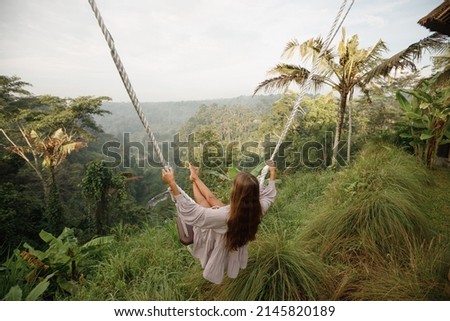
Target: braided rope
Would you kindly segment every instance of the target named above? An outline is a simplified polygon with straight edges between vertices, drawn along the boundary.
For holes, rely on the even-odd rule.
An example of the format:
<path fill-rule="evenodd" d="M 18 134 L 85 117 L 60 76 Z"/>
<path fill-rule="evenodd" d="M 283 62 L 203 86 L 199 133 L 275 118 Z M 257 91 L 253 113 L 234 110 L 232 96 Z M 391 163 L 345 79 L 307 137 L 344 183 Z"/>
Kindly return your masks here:
<path fill-rule="evenodd" d="M 152 131 L 140 105 L 139 101 L 129 79 L 121 60 L 115 47 L 113 39 L 105 24 L 98 8 L 94 0 L 88 0 L 94 13 L 100 27 L 107 43 L 110 49 L 111 55 L 124 85 L 133 105 L 153 145 L 154 150 L 156 153 L 160 162 L 166 168 L 170 167 L 167 161 L 165 160 L 157 141 Z"/>
<path fill-rule="evenodd" d="M 313 62 L 313 65 L 310 72 L 307 77 L 304 84 L 300 89 L 299 95 L 296 101 L 285 126 L 271 155 L 270 160 L 273 160 L 277 154 L 282 143 L 285 139 L 287 134 L 295 119 L 296 114 L 301 111 L 302 115 L 306 113 L 301 105 L 305 96 L 311 89 L 313 85 L 313 78 L 315 75 L 322 57 L 328 49 L 347 16 L 354 3 L 354 0 L 352 1 L 342 19 L 340 19 L 347 5 L 347 0 L 343 0 L 340 8 L 330 29 L 326 39 L 317 57 Z M 270 168 L 266 165 L 263 169 L 259 177 L 261 187 Z"/>
<path fill-rule="evenodd" d="M 143 125 L 157 155 L 159 160 L 165 169 L 169 169 L 170 167 L 169 163 L 165 160 L 158 143 L 152 131 L 140 105 L 139 101 L 130 81 L 123 65 L 114 44 L 114 41 L 109 31 L 106 26 L 98 8 L 94 0 L 88 0 L 94 13 L 100 27 L 107 43 L 110 49 L 110 53 L 122 80 L 128 94 L 140 120 Z M 180 192 L 185 198 L 192 202 L 195 202 L 188 194 L 177 185 Z M 187 228 L 183 226 L 186 236 L 187 234 Z"/>

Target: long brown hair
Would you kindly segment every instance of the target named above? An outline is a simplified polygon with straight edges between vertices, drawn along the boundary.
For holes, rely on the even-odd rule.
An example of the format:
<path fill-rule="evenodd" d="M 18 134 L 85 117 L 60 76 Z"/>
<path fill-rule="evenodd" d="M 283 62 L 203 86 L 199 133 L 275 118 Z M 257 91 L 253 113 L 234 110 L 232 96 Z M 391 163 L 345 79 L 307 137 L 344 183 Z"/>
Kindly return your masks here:
<path fill-rule="evenodd" d="M 231 251 L 236 250 L 240 247 L 255 239 L 257 230 L 262 218 L 262 210 L 259 199 L 259 183 L 255 176 L 245 172 L 241 172 L 236 177 L 234 181 L 230 199 L 230 212 L 227 224 L 228 229 L 226 235 L 226 250 Z"/>

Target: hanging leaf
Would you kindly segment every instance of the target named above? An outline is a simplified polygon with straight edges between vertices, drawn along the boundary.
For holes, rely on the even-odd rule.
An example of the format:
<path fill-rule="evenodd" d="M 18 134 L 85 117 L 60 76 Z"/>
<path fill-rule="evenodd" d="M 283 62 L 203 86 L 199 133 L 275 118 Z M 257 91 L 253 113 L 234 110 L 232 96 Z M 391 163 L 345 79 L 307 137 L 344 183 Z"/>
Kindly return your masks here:
<path fill-rule="evenodd" d="M 258 176 L 259 175 L 261 170 L 263 169 L 266 164 L 265 162 L 262 162 L 256 166 L 250 173 L 255 176 Z"/>
<path fill-rule="evenodd" d="M 39 234 L 40 237 L 44 242 L 49 243 L 54 240 L 56 239 L 51 233 L 44 231 L 46 230 L 41 230 Z"/>
<path fill-rule="evenodd" d="M 5 301 L 21 301 L 23 293 L 21 288 L 17 285 L 16 285 L 12 287 L 3 299 Z"/>
<path fill-rule="evenodd" d="M 412 138 L 413 136 L 411 134 L 405 133 L 401 133 L 399 136 L 402 138 Z"/>
<path fill-rule="evenodd" d="M 65 134 L 64 130 L 61 128 L 57 129 L 52 135 L 51 138 L 57 139 L 59 140 L 63 139 L 68 138 L 67 134 Z"/>
<path fill-rule="evenodd" d="M 231 179 L 227 176 L 223 174 L 213 170 L 203 170 L 203 173 L 215 176 L 220 178 L 224 180 L 229 180 Z"/>
<path fill-rule="evenodd" d="M 83 142 L 75 142 L 71 143 L 62 145 L 61 150 L 64 156 L 66 156 L 72 152 L 73 151 L 77 151 L 82 148 L 87 146 L 87 144 Z"/>
<path fill-rule="evenodd" d="M 403 94 L 399 91 L 397 91 L 396 96 L 398 103 L 399 101 L 400 106 L 403 111 L 408 112 L 411 110 L 411 106 L 409 102 Z"/>
<path fill-rule="evenodd" d="M 422 140 L 426 140 L 431 138 L 435 136 L 434 135 L 429 133 L 423 133 L 420 135 L 420 139 Z"/>
<path fill-rule="evenodd" d="M 227 177 L 228 175 L 229 179 L 234 180 L 235 177 L 240 173 L 239 169 L 233 166 L 229 168 L 227 172 Z"/>
<path fill-rule="evenodd" d="M 114 237 L 112 236 L 102 236 L 104 237 L 99 237 L 95 238 L 90 241 L 86 243 L 81 247 L 86 248 L 94 246 L 99 246 L 103 245 L 110 244 L 114 241 Z"/>
<path fill-rule="evenodd" d="M 30 132 L 30 136 L 33 140 L 38 139 L 39 139 L 39 136 L 35 130 L 31 130 Z"/>
<path fill-rule="evenodd" d="M 42 251 L 36 250 L 30 245 L 28 243 L 24 243 L 23 247 L 28 250 L 29 253 L 35 256 L 40 260 L 45 260 L 43 259 L 47 258 L 47 254 L 46 253 Z"/>
<path fill-rule="evenodd" d="M 49 275 L 35 287 L 33 289 L 27 296 L 25 299 L 27 301 L 34 301 L 38 300 L 41 295 L 46 291 L 50 284 L 50 283 L 48 280 L 56 274 L 54 273 L 53 273 Z"/>

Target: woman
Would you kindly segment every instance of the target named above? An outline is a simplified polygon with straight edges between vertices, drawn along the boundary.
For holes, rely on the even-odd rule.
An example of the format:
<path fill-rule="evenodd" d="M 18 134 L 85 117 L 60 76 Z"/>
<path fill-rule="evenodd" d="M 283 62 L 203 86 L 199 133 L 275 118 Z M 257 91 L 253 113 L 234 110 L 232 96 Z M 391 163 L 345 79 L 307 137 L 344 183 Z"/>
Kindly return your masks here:
<path fill-rule="evenodd" d="M 185 223 L 193 226 L 194 232 L 194 242 L 191 249 L 193 256 L 199 259 L 204 270 L 203 275 L 205 279 L 217 284 L 222 283 L 225 271 L 230 278 L 236 278 L 240 270 L 246 267 L 248 259 L 248 242 L 254 240 L 259 225 L 263 216 L 275 198 L 276 194 L 275 182 L 276 170 L 272 162 L 268 162 L 270 173 L 269 184 L 260 189 L 259 183 L 256 177 L 246 172 L 239 173 L 233 183 L 230 199 L 230 205 L 225 205 L 218 200 L 198 176 L 198 168 L 190 166 L 191 174 L 190 178 L 193 184 L 193 192 L 196 203 L 187 200 L 180 192 L 176 183 L 174 174 L 172 169 L 162 171 L 162 179 L 168 184 L 175 199 L 178 212 Z"/>

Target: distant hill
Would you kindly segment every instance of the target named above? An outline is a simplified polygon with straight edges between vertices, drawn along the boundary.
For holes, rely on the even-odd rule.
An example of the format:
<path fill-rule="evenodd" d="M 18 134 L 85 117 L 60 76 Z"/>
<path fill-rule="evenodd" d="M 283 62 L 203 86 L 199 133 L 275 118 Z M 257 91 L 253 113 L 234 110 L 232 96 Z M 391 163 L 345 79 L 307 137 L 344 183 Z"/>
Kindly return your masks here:
<path fill-rule="evenodd" d="M 189 101 L 161 102 L 145 102 L 140 104 L 148 121 L 151 129 L 159 139 L 165 139 L 170 137 L 180 129 L 187 120 L 194 116 L 202 105 L 210 106 L 215 105 L 219 108 L 225 106 L 243 106 L 251 108 L 268 110 L 276 100 L 280 99 L 280 95 L 259 95 L 255 96 L 243 96 L 231 98 Z M 104 131 L 118 137 L 122 136 L 125 132 L 131 133 L 133 137 L 146 137 L 145 131 L 131 103 L 125 103 L 105 102 L 102 107 L 112 113 L 112 114 L 96 118 L 97 123 L 101 125 Z"/>

